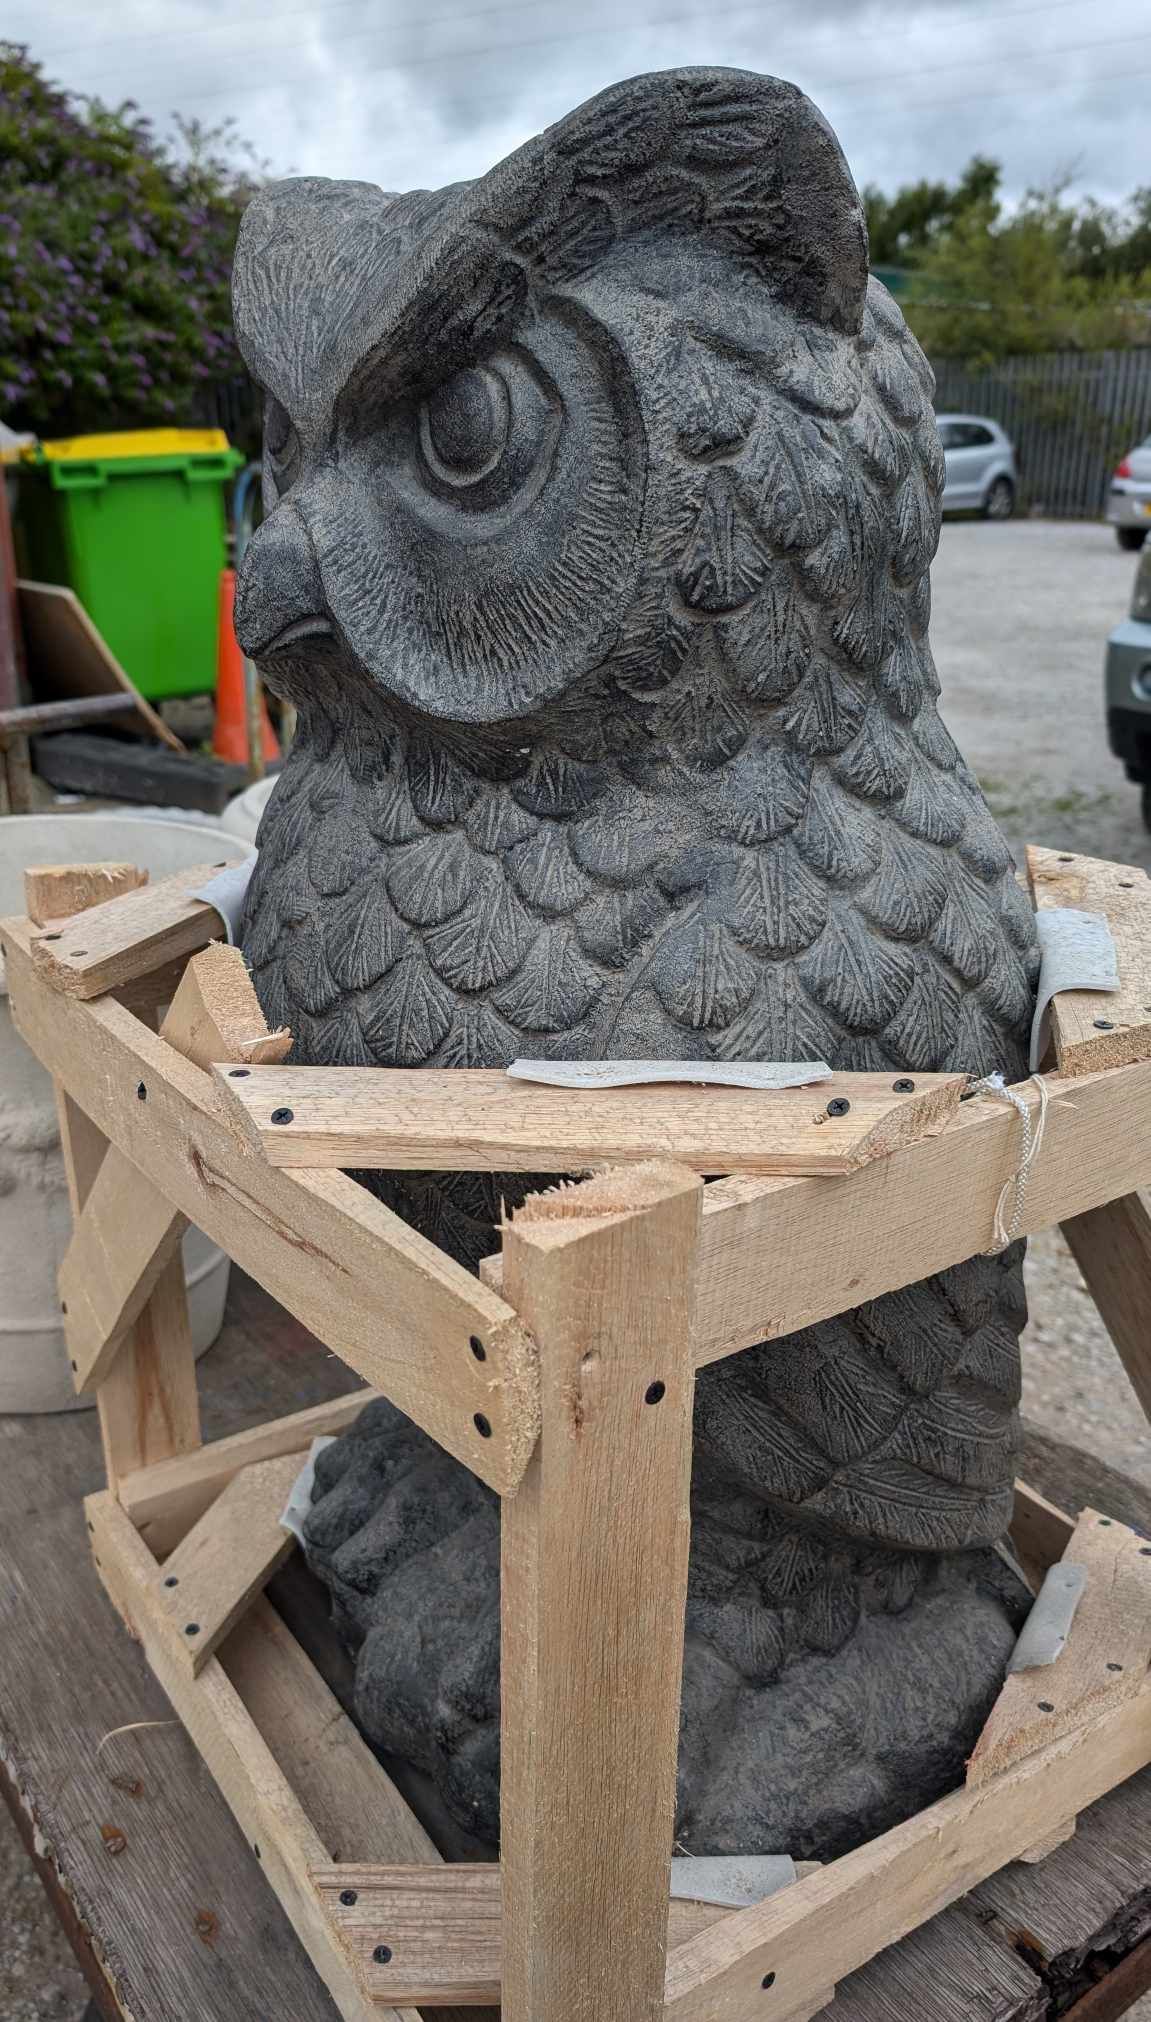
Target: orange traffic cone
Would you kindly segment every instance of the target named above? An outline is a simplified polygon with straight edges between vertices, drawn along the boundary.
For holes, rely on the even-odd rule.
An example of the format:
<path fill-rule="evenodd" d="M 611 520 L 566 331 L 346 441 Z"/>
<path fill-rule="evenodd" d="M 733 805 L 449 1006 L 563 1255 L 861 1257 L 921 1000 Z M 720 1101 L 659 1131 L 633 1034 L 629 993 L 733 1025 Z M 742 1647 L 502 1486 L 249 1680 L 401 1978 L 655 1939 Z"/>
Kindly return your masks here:
<path fill-rule="evenodd" d="M 226 567 L 220 574 L 218 610 L 216 710 L 212 749 L 218 758 L 245 765 L 249 758 L 244 661 L 235 633 L 233 619 L 235 587 L 235 570 Z M 262 692 L 258 701 L 264 761 L 280 758 L 280 748 L 268 716 Z"/>

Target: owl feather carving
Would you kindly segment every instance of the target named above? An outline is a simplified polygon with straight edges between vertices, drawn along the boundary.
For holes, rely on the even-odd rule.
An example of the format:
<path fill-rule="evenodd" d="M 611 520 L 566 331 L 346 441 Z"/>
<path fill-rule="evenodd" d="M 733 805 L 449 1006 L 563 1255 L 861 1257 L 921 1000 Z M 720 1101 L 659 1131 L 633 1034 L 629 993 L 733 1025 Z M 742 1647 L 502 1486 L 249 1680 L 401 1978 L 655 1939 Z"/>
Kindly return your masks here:
<path fill-rule="evenodd" d="M 868 265 L 861 206 L 833 133 L 797 88 L 737 71 L 688 70 L 629 80 L 583 106 L 474 184 L 405 196 L 311 178 L 270 188 L 246 212 L 234 278 L 238 336 L 267 397 L 264 522 L 246 554 L 236 610 L 242 644 L 299 712 L 299 734 L 263 821 L 243 940 L 268 1020 L 291 1025 L 300 1061 L 494 1067 L 517 1056 L 826 1059 L 845 1069 L 1021 1071 L 1036 974 L 1032 918 L 978 786 L 941 722 L 927 628 L 942 475 L 927 363 Z M 696 1852 L 781 1851 L 827 1859 L 954 1783 L 1000 1683 L 1026 1596 L 992 1551 L 1010 1516 L 1023 1302 L 1019 1245 L 702 1371 L 698 1384 L 678 1837 Z M 358 1712 L 370 1736 L 431 1772 L 458 1821 L 492 1842 L 498 1833 L 498 1507 L 488 1492 L 389 1405 L 376 1405 L 319 1461 L 308 1548 L 357 1656 Z M 362 1175 L 408 1221 L 469 1265 L 494 1248 L 498 1206 L 547 1176 Z"/>

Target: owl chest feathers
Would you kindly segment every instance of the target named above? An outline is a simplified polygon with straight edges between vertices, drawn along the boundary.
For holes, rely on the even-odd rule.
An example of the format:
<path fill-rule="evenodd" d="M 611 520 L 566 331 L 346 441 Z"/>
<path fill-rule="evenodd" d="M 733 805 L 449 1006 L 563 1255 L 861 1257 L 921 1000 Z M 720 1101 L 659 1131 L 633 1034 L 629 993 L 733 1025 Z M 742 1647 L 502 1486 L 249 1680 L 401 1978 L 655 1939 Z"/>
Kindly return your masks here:
<path fill-rule="evenodd" d="M 1018 1069 L 1032 999 L 1033 927 L 1004 846 L 970 776 L 940 776 L 920 753 L 895 804 L 856 790 L 824 761 L 782 767 L 769 744 L 694 782 L 629 781 L 618 771 L 543 752 L 511 783 L 479 778 L 445 753 L 411 749 L 380 776 L 357 777 L 338 744 L 319 762 L 301 749 L 268 804 L 244 929 L 244 947 L 269 1018 L 292 1026 L 298 1060 L 390 1065 L 502 1066 L 516 1056 L 827 1059 L 843 1067 Z"/>

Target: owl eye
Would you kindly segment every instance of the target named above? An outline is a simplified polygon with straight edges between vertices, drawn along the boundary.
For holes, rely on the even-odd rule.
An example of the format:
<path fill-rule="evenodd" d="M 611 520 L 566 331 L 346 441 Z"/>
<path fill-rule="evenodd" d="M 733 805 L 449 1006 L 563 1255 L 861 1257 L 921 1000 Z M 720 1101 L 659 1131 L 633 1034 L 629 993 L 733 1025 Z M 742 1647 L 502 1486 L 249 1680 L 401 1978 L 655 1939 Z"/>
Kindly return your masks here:
<path fill-rule="evenodd" d="M 286 411 L 280 403 L 269 395 L 265 407 L 264 448 L 278 491 L 286 490 L 295 477 L 299 454 L 299 445 L 296 432 Z"/>
<path fill-rule="evenodd" d="M 559 430 L 561 409 L 558 394 L 534 364 L 521 352 L 507 349 L 482 364 L 458 370 L 422 402 L 415 414 L 414 457 L 408 468 L 424 492 L 471 516 L 502 510 L 532 485 L 544 481 Z"/>
<path fill-rule="evenodd" d="M 507 384 L 496 372 L 486 368 L 469 368 L 458 373 L 422 405 L 419 419 L 420 447 L 430 470 L 444 483 L 460 487 L 475 484 L 495 470 L 508 442 L 510 406 Z"/>

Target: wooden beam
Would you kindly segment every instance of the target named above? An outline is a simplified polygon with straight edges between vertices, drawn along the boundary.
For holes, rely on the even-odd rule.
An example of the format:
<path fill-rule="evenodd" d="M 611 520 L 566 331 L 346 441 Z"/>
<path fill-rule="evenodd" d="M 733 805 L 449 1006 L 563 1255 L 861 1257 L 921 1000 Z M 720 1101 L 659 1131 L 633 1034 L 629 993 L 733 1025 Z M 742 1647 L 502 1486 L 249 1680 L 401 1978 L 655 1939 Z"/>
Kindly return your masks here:
<path fill-rule="evenodd" d="M 1121 989 L 1116 993 L 1084 990 L 1060 992 L 1051 1003 L 1051 1031 L 1060 1074 L 1077 1075 L 1151 1058 L 1151 880 L 1142 868 L 1115 864 L 1079 854 L 1027 847 L 1027 868 L 1035 909 L 1071 908 L 1105 915 L 1114 938 Z"/>
<path fill-rule="evenodd" d="M 123 1510 L 107 1493 L 89 1497 L 85 1506 L 97 1567 L 110 1597 L 142 1643 L 148 1662 L 209 1768 L 345 2022 L 420 2022 L 415 2015 L 382 2011 L 362 1989 L 309 1884 L 309 1871 L 327 1862 L 327 1851 L 219 1658 L 211 1658 L 198 1677 L 189 1674 L 176 1630 L 154 1592 L 156 1566 Z"/>
<path fill-rule="evenodd" d="M 104 1381 L 126 1336 L 189 1224 L 115 1146 L 103 1161 L 98 1179 L 78 1221 L 58 1277 L 75 1385 L 79 1393 L 95 1389 Z M 188 963 L 161 1028 L 161 1038 L 202 1068 L 215 1061 L 281 1057 L 292 1041 L 289 1031 L 270 1035 L 239 949 L 215 942 Z M 97 886 L 83 887 L 95 905 Z"/>
<path fill-rule="evenodd" d="M 1021 1757 L 1043 1747 L 1048 1741 L 1076 1730 L 1111 1703 L 1135 1699 L 1145 1687 L 1151 1650 L 1151 1544 L 1117 1521 L 1085 1510 L 1064 1553 L 1068 1563 L 1086 1567 L 1087 1579 L 1064 1649 L 1051 1664 L 1014 1673 L 1007 1678 L 969 1760 L 966 1779 L 969 1788 L 982 1787 Z"/>
<path fill-rule="evenodd" d="M 343 1862 L 314 1872 L 311 1878 L 322 1906 L 356 1962 L 369 1992 L 378 2000 L 414 2001 L 422 2007 L 498 2005 L 501 1998 L 503 1918 L 500 1866 L 496 1863 L 382 1866 L 378 1864 Z M 703 1902 L 671 1899 L 667 1907 L 669 1942 L 677 1945 L 733 1915 L 731 1908 Z"/>
<path fill-rule="evenodd" d="M 1061 1222 L 1062 1231 L 1115 1346 L 1145 1414 L 1151 1419 L 1151 1213 L 1144 1197 L 1136 1191 Z"/>
<path fill-rule="evenodd" d="M 363 1407 L 381 1393 L 365 1388 L 323 1404 L 262 1424 L 121 1477 L 118 1499 L 155 1557 L 163 1558 L 173 1549 L 242 1469 L 287 1453 L 296 1457 L 298 1466 L 313 1439 L 337 1434 L 355 1421 Z"/>
<path fill-rule="evenodd" d="M 57 1277 L 75 1389 L 81 1394 L 98 1388 L 107 1376 L 125 1338 L 180 1244 L 187 1222 L 122 1154 L 113 1147 L 105 1157 L 78 1220 Z"/>
<path fill-rule="evenodd" d="M 600 2022 L 608 2015 L 653 2022 L 662 2012 L 688 1550 L 692 1396 L 691 1309 L 702 1184 L 682 1167 L 653 1165 L 600 1176 L 585 1186 L 530 1197 L 504 1232 L 508 1291 L 539 1345 L 542 1383 L 540 1443 L 520 1490 L 502 1509 L 501 1830 L 504 1890 L 503 2018 L 513 2022 Z"/>
<path fill-rule="evenodd" d="M 963 1261 L 991 1244 L 996 1198 L 1020 1156 L 1020 1118 L 1002 1098 L 974 1097 L 939 1135 L 922 1138 L 896 1155 L 828 1186 L 818 1180 L 736 1176 L 705 1189 L 697 1311 L 696 1361 L 706 1363 L 766 1339 L 777 1338 Z M 1151 1063 L 1143 1063 L 1073 1079 L 1048 1076 L 1049 1112 L 1042 1153 L 1032 1169 L 1023 1207 L 1021 1234 L 1029 1234 L 1151 1182 Z M 1034 1113 L 1039 1092 L 1030 1080 L 1016 1090 Z"/>
<path fill-rule="evenodd" d="M 55 989 L 86 1000 L 121 987 L 175 958 L 188 956 L 224 934 L 223 922 L 213 907 L 189 895 L 225 866 L 221 863 L 203 863 L 81 912 L 33 935 L 30 951 L 39 974 Z"/>
<path fill-rule="evenodd" d="M 160 1029 L 161 1036 L 188 1060 L 205 1069 L 218 1062 L 247 1064 L 281 1062 L 293 1043 L 290 1030 L 269 1031 L 242 954 L 238 948 L 216 940 L 189 961 Z"/>
<path fill-rule="evenodd" d="M 1014 1502 L 1010 1533 L 1011 1543 L 1025 1572 L 1037 1591 L 1049 1567 L 1063 1557 L 1075 1529 L 1074 1521 L 1025 1482 L 1017 1479 L 1014 1486 Z"/>
<path fill-rule="evenodd" d="M 423 1864 L 439 1862 L 436 1848 L 273 1605 L 259 1596 L 219 1650 L 219 1660 L 333 1861 L 360 1862 L 383 1859 Z"/>
<path fill-rule="evenodd" d="M 89 1106 L 95 1122 L 165 1196 L 343 1359 L 500 1493 L 511 1493 L 521 1480 L 537 1435 L 536 1352 L 515 1311 L 343 1173 L 298 1174 L 276 1171 L 240 1139 L 220 1112 L 211 1080 L 111 999 L 87 1004 L 44 985 L 33 969 L 26 923 L 3 923 L 11 1007 L 19 1028 L 47 1067 Z"/>
<path fill-rule="evenodd" d="M 956 1112 L 967 1077 L 954 1075 L 846 1074 L 809 1087 L 771 1090 L 680 1084 L 577 1090 L 538 1085 L 487 1069 L 423 1070 L 297 1066 L 257 1069 L 241 1078 L 219 1069 L 219 1083 L 264 1155 L 277 1166 L 399 1169 L 581 1172 L 593 1167 L 668 1157 L 703 1174 L 737 1171 L 836 1175 L 852 1171 L 943 1125 Z"/>
<path fill-rule="evenodd" d="M 1028 1755 L 982 1788 L 962 1788 L 774 1898 L 736 1914 L 672 1952 L 668 1962 L 666 2022 L 745 2022 L 749 2015 L 782 2022 L 830 1982 L 837 1982 L 936 1913 L 1151 1761 L 1151 1684 L 1143 1684 L 1136 1698 L 1116 1703 L 1084 1727 Z"/>
<path fill-rule="evenodd" d="M 116 1486 L 123 1475 L 198 1448 L 202 1440 L 194 1349 L 191 1338 L 182 1250 L 178 1248 L 163 1269 L 96 1394 L 109 1486 Z"/>
<path fill-rule="evenodd" d="M 153 1577 L 157 1597 L 182 1638 L 180 1647 L 191 1673 L 198 1674 L 252 1601 L 295 1548 L 295 1536 L 279 1522 L 301 1465 L 301 1455 L 290 1454 L 246 1465 L 233 1478 Z"/>
<path fill-rule="evenodd" d="M 146 885 L 150 876 L 147 871 L 129 862 L 102 862 L 89 864 L 30 865 L 24 872 L 25 909 L 30 920 L 40 926 L 77 914 L 94 905 Z"/>

